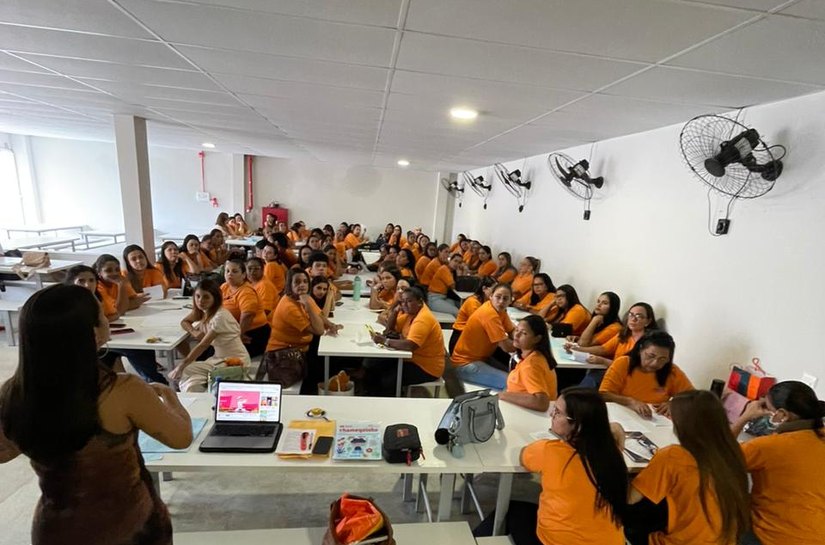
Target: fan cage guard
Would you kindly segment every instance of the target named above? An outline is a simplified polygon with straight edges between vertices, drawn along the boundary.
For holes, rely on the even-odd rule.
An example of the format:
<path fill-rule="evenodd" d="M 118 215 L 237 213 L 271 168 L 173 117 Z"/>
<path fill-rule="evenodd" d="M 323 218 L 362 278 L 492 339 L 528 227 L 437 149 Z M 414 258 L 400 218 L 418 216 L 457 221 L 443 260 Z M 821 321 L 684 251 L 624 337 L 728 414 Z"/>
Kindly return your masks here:
<path fill-rule="evenodd" d="M 720 178 L 709 173 L 705 166 L 705 160 L 713 157 L 720 152 L 722 143 L 732 139 L 742 132 L 748 130 L 748 127 L 737 121 L 728 117 L 710 114 L 695 117 L 686 123 L 680 134 L 680 146 L 683 158 L 690 169 L 703 183 L 719 193 L 735 198 L 750 199 L 757 198 L 766 194 L 773 188 L 775 181 L 766 180 L 757 172 L 752 172 L 740 162 L 725 165 L 725 174 Z M 757 164 L 763 165 L 777 159 L 760 136 L 759 145 L 755 147 L 751 153 Z"/>
<path fill-rule="evenodd" d="M 589 210 L 589 202 L 592 198 L 593 194 L 593 189 L 591 185 L 577 178 L 572 179 L 569 186 L 565 185 L 561 180 L 563 174 L 559 171 L 555 162 L 557 158 L 563 168 L 569 172 L 577 163 L 569 156 L 562 153 L 554 152 L 549 155 L 547 160 L 549 168 L 560 185 L 570 194 L 579 199 L 586 201 L 586 205 Z"/>
<path fill-rule="evenodd" d="M 526 204 L 527 198 L 528 188 L 519 185 L 513 182 L 509 178 L 510 173 L 501 163 L 495 163 L 494 166 L 496 177 L 505 188 L 516 198 L 518 205 L 518 211 L 522 212 Z"/>
<path fill-rule="evenodd" d="M 483 201 L 483 209 L 486 210 L 487 208 L 487 199 L 491 188 L 488 188 L 476 183 L 474 176 L 467 171 L 461 173 L 465 183 L 465 189 L 468 185 Z"/>

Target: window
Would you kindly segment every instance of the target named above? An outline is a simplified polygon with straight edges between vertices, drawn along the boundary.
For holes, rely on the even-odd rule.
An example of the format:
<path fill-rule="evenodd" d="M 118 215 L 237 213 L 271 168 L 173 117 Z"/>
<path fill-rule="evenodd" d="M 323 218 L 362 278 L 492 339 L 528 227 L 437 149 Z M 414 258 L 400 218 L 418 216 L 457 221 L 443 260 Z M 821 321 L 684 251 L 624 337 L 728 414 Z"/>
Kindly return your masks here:
<path fill-rule="evenodd" d="M 0 149 L 0 218 L 3 218 L 3 223 L 10 224 L 22 224 L 24 219 L 22 196 L 17 171 L 14 153 L 9 149 Z"/>

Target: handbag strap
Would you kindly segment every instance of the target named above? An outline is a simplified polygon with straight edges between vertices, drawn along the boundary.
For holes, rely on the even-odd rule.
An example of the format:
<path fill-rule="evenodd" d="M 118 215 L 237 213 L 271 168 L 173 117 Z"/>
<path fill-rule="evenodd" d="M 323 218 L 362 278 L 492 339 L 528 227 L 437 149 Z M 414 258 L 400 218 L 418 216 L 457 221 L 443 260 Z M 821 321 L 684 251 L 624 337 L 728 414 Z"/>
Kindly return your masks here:
<path fill-rule="evenodd" d="M 476 411 L 474 407 L 468 407 L 469 419 L 468 426 L 471 437 L 477 442 L 485 442 L 491 438 L 497 426 L 492 426 L 490 433 L 484 438 L 479 437 L 475 428 L 475 419 Z M 488 411 L 496 418 L 497 412 L 493 402 L 488 402 Z"/>

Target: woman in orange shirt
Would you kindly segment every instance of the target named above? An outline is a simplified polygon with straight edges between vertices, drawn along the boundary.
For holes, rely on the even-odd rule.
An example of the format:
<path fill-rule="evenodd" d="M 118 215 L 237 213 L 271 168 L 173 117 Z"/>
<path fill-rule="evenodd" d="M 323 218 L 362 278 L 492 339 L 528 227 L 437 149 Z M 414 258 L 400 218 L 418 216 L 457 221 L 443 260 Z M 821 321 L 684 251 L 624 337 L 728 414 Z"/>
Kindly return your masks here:
<path fill-rule="evenodd" d="M 252 234 L 252 232 L 241 213 L 236 213 L 230 221 L 229 224 L 234 234 L 239 237 L 246 237 Z"/>
<path fill-rule="evenodd" d="M 188 234 L 185 238 L 179 250 L 179 256 L 184 262 L 188 271 L 193 274 L 198 274 L 211 271 L 215 266 L 201 250 L 201 244 L 199 238 L 193 234 Z"/>
<path fill-rule="evenodd" d="M 651 519 L 648 508 L 636 521 L 632 508 L 626 523 L 626 531 L 631 543 L 648 543 L 652 545 L 703 544 L 735 545 L 750 526 L 750 505 L 748 491 L 748 480 L 742 450 L 729 430 L 725 410 L 717 397 L 708 390 L 695 390 L 676 394 L 672 401 L 673 430 L 680 443 L 659 449 L 648 464 L 631 483 L 628 500 L 629 504 L 637 504 L 644 498 L 655 504 L 667 501 L 667 515 L 663 521 L 666 530 L 647 533 L 650 527 L 663 525 Z M 788 543 L 802 543 L 798 534 Z M 799 514 L 785 511 L 785 517 L 794 517 Z"/>
<path fill-rule="evenodd" d="M 483 304 L 488 301 L 496 282 L 490 277 L 482 277 L 479 282 L 479 285 L 475 293 L 464 300 L 460 308 L 452 327 L 452 332 L 449 344 L 449 350 L 452 352 L 470 316 Z"/>
<path fill-rule="evenodd" d="M 160 270 L 162 274 L 164 290 L 172 289 L 182 289 L 186 275 L 189 271 L 185 261 L 181 259 L 179 249 L 176 243 L 171 241 L 167 241 L 162 244 L 159 257 Z"/>
<path fill-rule="evenodd" d="M 552 324 L 568 324 L 572 329 L 572 335 L 581 335 L 591 318 L 590 314 L 587 310 L 580 302 L 577 292 L 571 285 L 566 284 L 558 287 L 555 293 L 555 299 L 553 305 L 544 309 L 544 315 L 546 320 Z"/>
<path fill-rule="evenodd" d="M 98 276 L 97 291 L 108 308 L 116 308 L 118 317 L 127 311 L 137 309 L 150 297 L 146 294 L 138 294 L 122 274 L 119 261 L 115 256 L 108 254 L 103 254 L 95 261 L 94 268 Z"/>
<path fill-rule="evenodd" d="M 613 292 L 603 292 L 598 297 L 589 323 L 580 336 L 573 335 L 566 339 L 571 342 L 577 342 L 579 346 L 585 347 L 604 344 L 622 330 L 622 324 L 619 315 L 621 302 L 619 296 Z"/>
<path fill-rule="evenodd" d="M 478 264 L 477 275 L 481 277 L 491 277 L 496 273 L 497 269 L 496 263 L 492 259 L 491 248 L 488 246 L 481 246 L 478 252 Z"/>
<path fill-rule="evenodd" d="M 511 288 L 505 284 L 498 284 L 493 289 L 489 300 L 483 304 L 470 316 L 464 329 L 456 344 L 451 356 L 451 360 L 459 378 L 464 381 L 493 388 L 501 384 L 501 374 L 507 367 L 493 357 L 499 347 L 503 353 L 509 356 L 515 350 L 510 336 L 515 327 L 507 314 L 507 308 L 511 302 L 512 294 Z"/>
<path fill-rule="evenodd" d="M 546 322 L 540 316 L 530 315 L 519 321 L 514 331 L 513 342 L 519 361 L 506 377 L 506 390 L 499 394 L 500 399 L 536 411 L 546 412 L 551 401 L 557 398 L 557 382 L 555 370 L 557 364 L 552 354 Z"/>
<path fill-rule="evenodd" d="M 647 419 L 654 413 L 670 416 L 670 399 L 678 393 L 695 388 L 682 370 L 672 362 L 676 344 L 668 333 L 658 330 L 653 330 L 646 333 L 635 345 L 628 355 L 615 360 L 608 370 L 598 389 L 606 401 L 618 403 L 631 409 Z"/>
<path fill-rule="evenodd" d="M 237 259 L 233 259 L 226 262 L 224 272 L 226 282 L 220 287 L 223 299 L 223 307 L 230 312 L 240 324 L 242 340 L 251 358 L 263 354 L 270 335 L 270 327 L 256 291 L 246 280 L 246 270 L 244 261 Z"/>
<path fill-rule="evenodd" d="M 228 248 L 225 242 L 225 235 L 220 229 L 213 229 L 210 233 L 210 239 L 208 249 L 208 256 L 211 262 L 217 266 L 225 262 L 229 254 Z"/>
<path fill-rule="evenodd" d="M 436 272 L 442 265 L 447 264 L 450 258 L 449 248 L 446 244 L 442 244 L 437 247 L 437 254 L 429 263 L 425 269 L 423 274 L 417 278 L 421 285 L 428 287 L 432 279 Z"/>
<path fill-rule="evenodd" d="M 518 274 L 513 280 L 511 284 L 513 291 L 514 300 L 518 300 L 531 290 L 533 276 L 539 272 L 541 262 L 536 257 L 528 256 L 520 261 L 518 268 Z"/>
<path fill-rule="evenodd" d="M 415 269 L 415 278 L 420 279 L 424 273 L 431 260 L 436 258 L 438 254 L 438 248 L 436 244 L 430 241 L 425 247 L 422 256 L 416 260 Z"/>
<path fill-rule="evenodd" d="M 414 270 L 415 262 L 415 258 L 412 251 L 408 249 L 403 249 L 398 252 L 395 263 L 401 275 L 406 278 L 416 278 Z"/>
<path fill-rule="evenodd" d="M 556 290 L 549 275 L 543 273 L 539 273 L 532 277 L 532 285 L 531 290 L 526 293 L 518 300 L 513 303 L 513 307 L 523 310 L 538 314 L 544 316 L 554 304 L 556 296 Z"/>
<path fill-rule="evenodd" d="M 511 501 L 505 521 L 505 531 L 518 543 L 553 545 L 625 545 L 622 525 L 627 509 L 627 469 L 622 453 L 618 435 L 609 421 L 606 406 L 595 391 L 582 388 L 568 388 L 562 392 L 550 413 L 551 425 L 550 429 L 560 440 L 538 440 L 523 448 L 520 457 L 521 464 L 527 471 L 539 473 L 541 478 L 541 493 L 538 506 L 532 503 Z M 475 536 L 490 535 L 494 512 L 474 532 Z"/>
<path fill-rule="evenodd" d="M 652 307 L 644 302 L 638 302 L 632 306 L 628 312 L 623 330 L 603 344 L 584 347 L 570 341 L 564 345 L 564 349 L 569 352 L 575 351 L 584 352 L 589 354 L 586 359 L 587 363 L 603 365 L 607 368 L 617 358 L 629 353 L 638 340 L 648 331 L 656 328 L 656 318 Z M 604 371 L 589 370 L 583 385 L 598 387 L 604 375 Z"/>
<path fill-rule="evenodd" d="M 378 275 L 378 282 L 372 283 L 370 295 L 369 308 L 375 310 L 384 310 L 390 308 L 396 298 L 396 291 L 398 280 L 402 277 L 400 272 L 397 268 L 391 267 L 384 267 Z"/>
<path fill-rule="evenodd" d="M 287 268 L 285 264 L 281 262 L 276 247 L 268 242 L 261 251 L 261 258 L 264 262 L 263 274 L 265 279 L 270 281 L 279 295 L 283 292 L 285 285 L 285 280 Z"/>
<path fill-rule="evenodd" d="M 258 295 L 261 306 L 266 316 L 269 316 L 276 306 L 280 296 L 278 291 L 274 284 L 264 276 L 264 262 L 261 258 L 251 257 L 246 261 L 246 269 L 247 279 Z"/>
<path fill-rule="evenodd" d="M 825 417 L 825 404 L 808 385 L 798 381 L 784 381 L 774 385 L 761 400 L 749 403 L 741 417 L 732 425 L 734 437 L 738 437 L 746 423 L 757 418 L 768 418 L 768 425 L 774 430 L 773 434 L 748 440 L 741 444 L 747 470 L 751 475 L 753 486 L 751 491 L 753 535 L 746 536 L 740 541 L 741 545 L 782 545 L 794 543 L 813 543 L 825 536 L 825 471 L 822 464 L 825 459 L 825 429 L 822 422 Z"/>
<path fill-rule="evenodd" d="M 399 246 L 403 241 L 403 231 L 401 225 L 395 225 L 393 229 L 392 235 L 390 237 L 388 242 L 390 246 Z"/>
<path fill-rule="evenodd" d="M 123 258 L 126 268 L 124 275 L 136 293 L 143 293 L 143 288 L 158 285 L 163 285 L 163 276 L 161 272 L 150 264 L 146 252 L 139 245 L 127 245 L 123 251 Z"/>
<path fill-rule="evenodd" d="M 342 275 L 346 268 L 340 261 L 336 248 L 332 245 L 327 245 L 323 250 L 328 258 L 328 270 L 329 278 L 336 279 Z"/>
<path fill-rule="evenodd" d="M 215 225 L 217 229 L 221 231 L 225 237 L 229 237 L 233 236 L 233 232 L 229 222 L 230 216 L 225 212 L 221 212 L 216 219 Z"/>
<path fill-rule="evenodd" d="M 457 316 L 459 308 L 457 304 L 459 300 L 458 296 L 452 293 L 455 287 L 455 275 L 462 263 L 460 254 L 453 254 L 446 265 L 441 265 L 436 271 L 429 283 L 427 300 L 428 306 L 432 311 L 445 313 L 453 316 Z M 451 295 L 455 297 L 451 299 Z"/>
<path fill-rule="evenodd" d="M 512 283 L 518 273 L 517 269 L 512 264 L 512 258 L 509 252 L 501 252 L 497 258 L 497 268 L 493 276 L 498 283 Z"/>

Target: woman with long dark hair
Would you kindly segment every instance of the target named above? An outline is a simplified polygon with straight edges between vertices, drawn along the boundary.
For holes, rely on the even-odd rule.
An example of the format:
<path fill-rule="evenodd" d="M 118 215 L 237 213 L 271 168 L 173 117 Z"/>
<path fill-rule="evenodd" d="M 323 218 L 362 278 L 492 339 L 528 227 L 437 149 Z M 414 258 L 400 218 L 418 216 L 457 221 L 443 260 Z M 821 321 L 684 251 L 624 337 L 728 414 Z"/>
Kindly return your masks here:
<path fill-rule="evenodd" d="M 541 262 L 539 259 L 532 256 L 528 256 L 519 261 L 518 273 L 512 281 L 511 286 L 513 290 L 513 296 L 516 301 L 531 291 L 533 276 L 540 272 Z"/>
<path fill-rule="evenodd" d="M 521 463 L 528 471 L 540 473 L 542 490 L 538 504 L 511 501 L 506 518 L 506 530 L 517 545 L 624 545 L 623 522 L 626 511 L 627 489 L 627 470 L 616 433 L 609 421 L 606 404 L 593 389 L 574 387 L 563 390 L 550 413 L 552 431 L 560 440 L 539 440 L 524 447 L 521 452 Z M 473 533 L 477 536 L 490 534 L 493 518 L 492 513 Z"/>
<path fill-rule="evenodd" d="M 402 277 L 416 279 L 414 268 L 415 266 L 415 257 L 412 251 L 408 248 L 399 250 L 398 254 L 395 261 L 397 267 Z"/>
<path fill-rule="evenodd" d="M 126 269 L 124 276 L 129 282 L 133 289 L 137 293 L 142 293 L 144 288 L 163 284 L 163 276 L 160 270 L 151 265 L 145 251 L 141 246 L 132 244 L 125 247 L 123 251 L 123 259 Z"/>
<path fill-rule="evenodd" d="M 550 401 L 555 400 L 557 396 L 557 380 L 555 370 L 557 364 L 551 350 L 548 328 L 545 321 L 540 316 L 530 315 L 519 321 L 513 333 L 513 344 L 520 360 L 512 369 L 506 378 L 506 390 L 499 395 L 500 399 L 536 411 L 547 411 Z"/>
<path fill-rule="evenodd" d="M 451 353 L 455 346 L 471 315 L 487 301 L 489 300 L 493 288 L 496 284 L 495 280 L 490 277 L 482 277 L 474 294 L 464 300 L 459 310 L 452 328 L 452 333 L 449 342 L 449 349 Z"/>
<path fill-rule="evenodd" d="M 652 532 L 648 537 L 644 531 L 628 531 L 632 545 L 698 543 L 734 545 L 750 526 L 750 505 L 748 491 L 748 482 L 742 450 L 730 432 L 725 412 L 718 398 L 711 392 L 704 390 L 691 390 L 673 395 L 671 409 L 674 431 L 680 443 L 659 449 L 648 464 L 631 483 L 629 503 L 634 504 L 646 498 L 657 505 L 666 499 L 668 513 L 665 531 Z M 798 539 L 786 543 L 803 542 Z"/>
<path fill-rule="evenodd" d="M 512 255 L 508 252 L 500 252 L 497 257 L 497 268 L 493 276 L 498 283 L 512 283 L 519 271 L 512 265 Z"/>
<path fill-rule="evenodd" d="M 187 448 L 192 440 L 190 417 L 173 390 L 165 386 L 145 383 L 133 375 L 117 375 L 99 364 L 97 352 L 109 339 L 109 328 L 98 301 L 88 289 L 78 286 L 55 285 L 34 293 L 25 304 L 20 314 L 19 363 L 14 375 L 0 387 L 0 464 L 23 454 L 29 457 L 38 476 L 42 494 L 33 518 L 32 541 L 36 545 L 67 544 L 99 545 L 117 543 L 172 544 L 172 529 L 168 511 L 155 490 L 138 447 L 137 432 L 142 430 L 172 448 Z"/>
<path fill-rule="evenodd" d="M 548 274 L 542 273 L 533 275 L 531 289 L 520 298 L 513 303 L 513 307 L 533 313 L 537 313 L 543 316 L 554 306 L 556 288 Z"/>
<path fill-rule="evenodd" d="M 600 294 L 597 298 L 589 323 L 580 336 L 570 336 L 567 340 L 573 342 L 577 342 L 579 346 L 584 347 L 603 344 L 622 331 L 622 325 L 620 315 L 619 316 L 621 303 L 619 296 L 615 292 L 608 291 Z"/>
<path fill-rule="evenodd" d="M 753 533 L 741 541 L 742 545 L 783 545 L 793 543 L 812 543 L 825 537 L 825 471 L 822 464 L 825 459 L 825 429 L 822 422 L 825 417 L 825 401 L 819 400 L 813 389 L 800 381 L 784 381 L 774 385 L 763 399 L 750 403 L 732 429 L 737 437 L 746 423 L 756 418 L 767 417 L 775 433 L 747 441 L 741 445 L 747 469 L 754 483 L 751 492 Z"/>
<path fill-rule="evenodd" d="M 165 290 L 172 288 L 179 289 L 183 287 L 185 276 L 190 271 L 185 261 L 180 256 L 180 252 L 176 243 L 172 241 L 165 241 L 161 247 L 158 260 L 160 265 L 159 269 L 163 277 L 163 285 Z"/>
<path fill-rule="evenodd" d="M 552 324 L 568 324 L 572 330 L 572 335 L 579 335 L 583 332 L 590 320 L 590 314 L 587 310 L 581 303 L 578 295 L 574 287 L 568 284 L 565 284 L 558 287 L 555 293 L 554 302 L 551 307 L 545 307 L 543 314 L 548 322 Z"/>
<path fill-rule="evenodd" d="M 627 356 L 616 359 L 608 369 L 599 389 L 606 401 L 618 403 L 628 407 L 644 417 L 650 417 L 653 411 L 670 417 L 670 398 L 680 392 L 695 389 L 685 373 L 673 362 L 675 342 L 667 332 L 655 330 L 646 333 L 636 344 Z"/>

